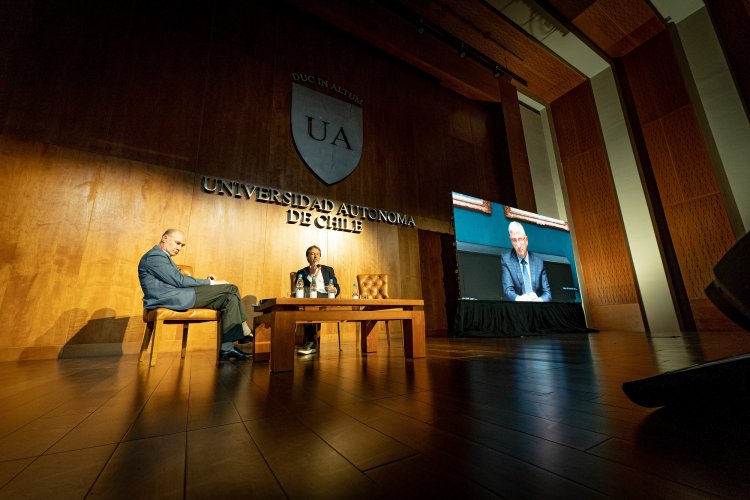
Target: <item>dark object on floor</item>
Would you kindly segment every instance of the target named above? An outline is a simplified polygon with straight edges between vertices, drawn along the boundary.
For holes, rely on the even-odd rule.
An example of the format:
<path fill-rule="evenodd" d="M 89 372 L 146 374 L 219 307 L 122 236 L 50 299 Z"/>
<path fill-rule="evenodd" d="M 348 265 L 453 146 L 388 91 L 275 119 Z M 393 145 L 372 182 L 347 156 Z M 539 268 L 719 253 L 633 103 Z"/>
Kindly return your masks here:
<path fill-rule="evenodd" d="M 634 403 L 647 407 L 669 406 L 674 407 L 697 407 L 709 404 L 713 405 L 730 406 L 750 402 L 750 353 L 704 363 L 644 379 L 626 382 L 622 386 L 624 392 Z M 750 232 L 735 244 L 714 267 L 714 280 L 705 290 L 707 296 L 726 316 L 746 330 L 750 331 Z"/>
<path fill-rule="evenodd" d="M 727 406 L 750 401 L 750 353 L 721 359 L 665 373 L 652 377 L 623 383 L 622 388 L 625 393 L 632 401 L 641 406 L 648 407 L 670 406 L 675 407 L 697 407 L 709 405 Z"/>
<path fill-rule="evenodd" d="M 739 240 L 722 258 L 714 268 L 714 281 L 704 290 L 707 296 L 726 316 L 746 330 L 750 332 L 750 232 Z"/>

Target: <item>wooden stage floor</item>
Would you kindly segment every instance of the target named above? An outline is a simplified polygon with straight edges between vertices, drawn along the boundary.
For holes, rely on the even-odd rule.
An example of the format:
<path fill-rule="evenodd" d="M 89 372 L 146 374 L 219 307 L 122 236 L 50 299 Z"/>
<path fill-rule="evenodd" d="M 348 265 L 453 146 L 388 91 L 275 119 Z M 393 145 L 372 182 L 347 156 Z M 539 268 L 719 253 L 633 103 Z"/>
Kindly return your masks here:
<path fill-rule="evenodd" d="M 0 498 L 223 498 L 392 498 L 669 498 L 748 497 L 750 493 L 750 410 L 713 407 L 690 413 L 638 408 L 621 392 L 621 383 L 708 360 L 750 351 L 750 333 L 670 334 L 602 332 L 521 338 L 473 339 L 427 338 L 427 358 L 405 361 L 397 334 L 389 350 L 382 333 L 377 355 L 361 356 L 348 335 L 339 354 L 335 336 L 325 336 L 320 356 L 299 357 L 294 372 L 270 374 L 266 363 L 223 363 L 217 370 L 210 352 L 189 352 L 183 361 L 174 352 L 160 355 L 156 368 L 137 363 L 136 356 L 0 363 Z"/>

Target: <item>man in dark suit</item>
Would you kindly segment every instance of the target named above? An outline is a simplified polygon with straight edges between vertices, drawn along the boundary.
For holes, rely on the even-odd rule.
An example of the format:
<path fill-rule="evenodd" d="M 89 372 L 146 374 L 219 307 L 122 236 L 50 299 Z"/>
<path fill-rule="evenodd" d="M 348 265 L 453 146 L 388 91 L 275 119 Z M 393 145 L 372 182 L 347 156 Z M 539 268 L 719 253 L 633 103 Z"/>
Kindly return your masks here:
<path fill-rule="evenodd" d="M 306 249 L 306 258 L 308 262 L 308 266 L 299 270 L 296 275 L 301 276 L 303 280 L 305 291 L 305 295 L 308 296 L 312 285 L 312 278 L 315 277 L 315 290 L 320 298 L 329 293 L 333 293 L 337 296 L 340 292 L 340 288 L 336 278 L 334 270 L 332 267 L 320 264 L 321 252 L 320 248 L 314 245 Z M 317 353 L 316 339 L 318 325 L 314 324 L 305 324 L 303 346 L 298 350 L 298 354 L 313 354 Z"/>
<path fill-rule="evenodd" d="M 528 251 L 528 238 L 523 227 L 520 223 L 514 221 L 509 224 L 509 234 L 513 250 L 501 256 L 502 260 L 502 286 L 505 297 L 511 301 L 526 301 L 547 302 L 551 301 L 551 290 L 543 260 Z"/>
<path fill-rule="evenodd" d="M 186 310 L 192 308 L 207 308 L 221 311 L 222 325 L 222 343 L 219 355 L 220 359 L 225 360 L 233 359 L 244 360 L 250 356 L 235 347 L 234 342 L 253 337 L 246 322 L 247 316 L 237 287 L 210 274 L 206 279 L 198 279 L 182 274 L 172 260 L 186 244 L 186 238 L 182 231 L 175 229 L 168 229 L 162 236 L 160 242 L 145 254 L 141 259 L 138 266 L 139 281 L 144 294 L 143 301 L 145 309 L 153 309 L 162 307 L 178 310 Z"/>

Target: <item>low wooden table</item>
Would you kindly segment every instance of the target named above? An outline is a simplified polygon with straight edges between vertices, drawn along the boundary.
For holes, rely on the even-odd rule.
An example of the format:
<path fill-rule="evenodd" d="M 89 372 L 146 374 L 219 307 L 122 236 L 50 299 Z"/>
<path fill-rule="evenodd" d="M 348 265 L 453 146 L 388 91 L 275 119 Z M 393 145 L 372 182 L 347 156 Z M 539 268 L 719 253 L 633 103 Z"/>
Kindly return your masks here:
<path fill-rule="evenodd" d="M 377 351 L 377 335 L 372 332 L 377 322 L 387 320 L 401 320 L 403 324 L 404 352 L 407 358 L 421 358 L 425 356 L 425 328 L 424 311 L 413 309 L 424 305 L 424 300 L 386 299 L 273 298 L 264 301 L 254 310 L 261 315 L 254 318 L 254 330 L 253 357 L 254 361 L 269 361 L 269 367 L 272 372 L 290 371 L 294 369 L 295 348 L 295 329 L 297 323 L 314 322 L 357 321 L 361 326 L 361 353 L 373 353 Z"/>

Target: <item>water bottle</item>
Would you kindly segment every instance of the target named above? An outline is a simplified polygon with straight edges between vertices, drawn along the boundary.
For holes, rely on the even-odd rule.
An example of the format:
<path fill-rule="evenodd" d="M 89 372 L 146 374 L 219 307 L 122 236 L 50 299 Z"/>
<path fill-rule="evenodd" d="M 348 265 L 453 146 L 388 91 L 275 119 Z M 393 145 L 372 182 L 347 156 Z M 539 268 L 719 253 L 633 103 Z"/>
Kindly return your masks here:
<path fill-rule="evenodd" d="M 356 282 L 355 284 L 354 282 L 353 287 L 352 299 L 359 299 L 358 288 Z"/>
<path fill-rule="evenodd" d="M 317 298 L 317 284 L 315 275 L 311 275 L 311 283 L 310 287 L 309 298 Z"/>
<path fill-rule="evenodd" d="M 329 291 L 328 294 L 328 298 L 335 298 L 336 293 L 334 290 L 333 292 Z M 329 279 L 329 288 L 333 288 L 335 289 L 333 282 L 333 278 Z"/>
<path fill-rule="evenodd" d="M 304 284 L 302 276 L 302 274 L 298 274 L 296 283 L 295 288 L 295 297 L 298 298 L 303 298 L 304 296 Z"/>

